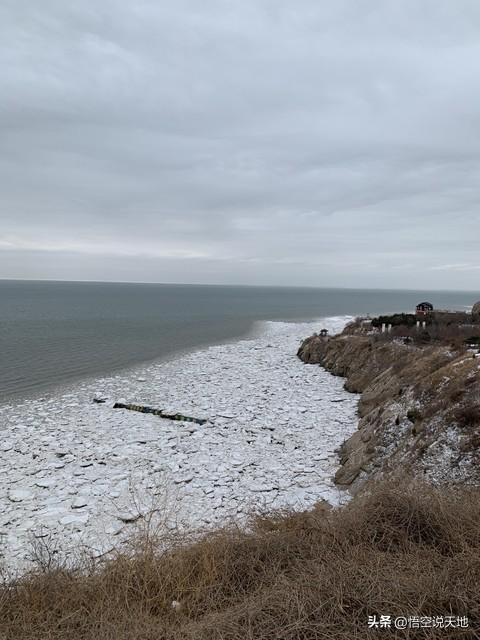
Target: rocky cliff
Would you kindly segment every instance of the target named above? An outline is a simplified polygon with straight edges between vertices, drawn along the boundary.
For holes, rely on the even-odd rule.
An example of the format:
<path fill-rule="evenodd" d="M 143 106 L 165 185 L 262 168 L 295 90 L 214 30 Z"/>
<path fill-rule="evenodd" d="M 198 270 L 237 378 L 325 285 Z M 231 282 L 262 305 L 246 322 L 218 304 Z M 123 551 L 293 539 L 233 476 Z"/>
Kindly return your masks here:
<path fill-rule="evenodd" d="M 325 338 L 314 335 L 302 343 L 297 355 L 307 364 L 320 364 L 333 374 L 345 377 L 345 389 L 360 393 L 358 430 L 342 446 L 340 452 L 341 466 L 335 477 L 337 483 L 355 493 L 372 479 L 395 474 L 421 475 L 434 483 L 465 484 L 480 485 L 480 358 L 469 351 L 452 351 L 445 346 L 420 347 L 375 335 L 354 335 L 347 330 L 338 336 Z"/>

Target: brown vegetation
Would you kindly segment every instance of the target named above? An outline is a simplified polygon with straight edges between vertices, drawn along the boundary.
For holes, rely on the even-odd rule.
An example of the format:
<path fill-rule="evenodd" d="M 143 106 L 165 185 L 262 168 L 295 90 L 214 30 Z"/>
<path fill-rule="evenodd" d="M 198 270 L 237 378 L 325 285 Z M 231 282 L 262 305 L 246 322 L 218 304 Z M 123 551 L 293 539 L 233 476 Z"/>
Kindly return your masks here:
<path fill-rule="evenodd" d="M 480 360 L 476 354 L 439 343 L 420 346 L 411 342 L 407 345 L 401 340 L 392 340 L 390 334 L 372 334 L 364 322 L 353 323 L 339 336 L 324 338 L 315 335 L 303 341 L 297 354 L 305 363 L 321 365 L 334 374 L 345 377 L 345 390 L 361 393 L 358 406 L 359 421 L 358 429 L 341 447 L 340 467 L 335 476 L 336 483 L 355 493 L 370 481 L 396 473 L 401 469 L 436 484 L 480 485 Z"/>
<path fill-rule="evenodd" d="M 397 314 L 391 317 L 393 320 L 391 334 L 378 334 L 377 339 L 386 340 L 391 340 L 395 338 L 402 338 L 417 345 L 444 344 L 458 350 L 464 350 L 470 342 L 476 343 L 480 335 L 480 324 L 473 322 L 471 314 L 460 312 L 445 312 L 437 311 L 425 317 L 426 328 L 418 330 L 415 326 L 416 320 L 415 316 L 403 314 Z M 379 319 L 373 318 L 371 327 L 379 327 Z M 388 317 L 379 317 L 385 322 L 389 322 Z"/>
<path fill-rule="evenodd" d="M 363 318 L 357 318 L 348 325 L 343 332 L 344 335 L 369 335 L 373 342 L 390 342 L 394 340 L 403 340 L 407 344 L 412 344 L 417 346 L 440 345 L 446 345 L 454 349 L 464 351 L 470 346 L 480 348 L 480 317 L 464 312 L 448 312 L 436 311 L 423 317 L 418 317 L 413 314 L 398 313 L 390 315 L 383 315 L 369 319 Z M 391 325 L 390 332 L 381 333 L 381 329 L 382 325 Z M 416 326 L 417 320 L 426 323 L 426 328 Z"/>
<path fill-rule="evenodd" d="M 198 542 L 176 544 L 165 552 L 163 542 L 149 538 L 133 552 L 75 570 L 43 568 L 1 588 L 0 637 L 10 640 L 140 640 L 183 639 L 344 640 L 386 637 L 409 638 L 479 638 L 480 611 L 480 491 L 476 489 L 436 490 L 423 485 L 404 485 L 400 487 L 375 485 L 369 495 L 358 495 L 347 507 L 330 510 L 321 505 L 309 512 L 256 516 L 248 532 L 230 528 L 208 534 Z M 424 616 L 467 615 L 470 621 L 469 629 L 428 628 L 405 631 L 367 629 L 369 614 L 400 616 Z"/>

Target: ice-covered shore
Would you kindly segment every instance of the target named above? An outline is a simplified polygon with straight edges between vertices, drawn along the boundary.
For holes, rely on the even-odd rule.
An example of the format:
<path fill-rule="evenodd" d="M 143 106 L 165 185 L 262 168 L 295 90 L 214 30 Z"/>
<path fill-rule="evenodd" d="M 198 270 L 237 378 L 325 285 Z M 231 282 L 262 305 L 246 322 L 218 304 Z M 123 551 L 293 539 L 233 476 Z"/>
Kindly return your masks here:
<path fill-rule="evenodd" d="M 256 337 L 206 348 L 167 362 L 151 363 L 141 368 L 82 383 L 50 395 L 0 407 L 0 489 L 3 501 L 0 522 L 0 548 L 6 567 L 25 567 L 35 538 L 67 551 L 85 544 L 99 555 L 120 544 L 132 529 L 134 521 L 153 507 L 168 527 L 204 527 L 238 517 L 255 507 L 309 507 L 322 497 L 336 503 L 341 495 L 331 481 L 338 464 L 335 450 L 356 428 L 357 396 L 343 391 L 343 381 L 315 366 L 306 366 L 295 356 L 300 340 L 326 326 L 331 333 L 340 331 L 348 318 L 336 317 L 314 323 L 266 322 Z M 122 400 L 207 419 L 206 425 L 170 421 L 151 415 L 113 408 L 114 401 Z M 94 395 L 107 399 L 103 404 L 92 403 Z"/>

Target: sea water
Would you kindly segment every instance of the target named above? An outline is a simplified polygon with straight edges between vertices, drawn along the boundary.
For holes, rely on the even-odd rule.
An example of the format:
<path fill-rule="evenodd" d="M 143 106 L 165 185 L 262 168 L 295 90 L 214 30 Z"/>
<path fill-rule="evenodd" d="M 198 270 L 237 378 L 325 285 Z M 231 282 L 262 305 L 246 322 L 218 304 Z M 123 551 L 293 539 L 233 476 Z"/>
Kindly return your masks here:
<path fill-rule="evenodd" d="M 255 322 L 265 320 L 303 321 L 320 317 L 400 311 L 411 311 L 416 303 L 425 299 L 431 301 L 435 307 L 463 309 L 471 306 L 480 295 L 466 292 L 435 292 L 232 286 L 21 281 L 0 281 L 0 402 L 45 391 L 63 383 L 104 374 L 146 361 L 164 358 L 176 353 L 245 336 L 252 330 Z"/>

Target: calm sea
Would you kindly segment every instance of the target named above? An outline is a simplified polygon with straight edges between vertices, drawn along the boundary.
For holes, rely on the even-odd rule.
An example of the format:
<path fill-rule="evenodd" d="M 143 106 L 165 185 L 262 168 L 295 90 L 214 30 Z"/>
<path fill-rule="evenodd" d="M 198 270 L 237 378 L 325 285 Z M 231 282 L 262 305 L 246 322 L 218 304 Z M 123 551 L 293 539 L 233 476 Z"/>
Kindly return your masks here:
<path fill-rule="evenodd" d="M 173 353 L 242 336 L 251 330 L 255 321 L 264 320 L 301 321 L 332 315 L 361 314 L 411 310 L 417 301 L 430 300 L 436 307 L 463 309 L 480 298 L 480 293 L 366 290 L 149 284 L 0 281 L 0 401 L 45 390 L 59 384 L 80 378 L 105 373 L 144 361 L 167 356 Z"/>

